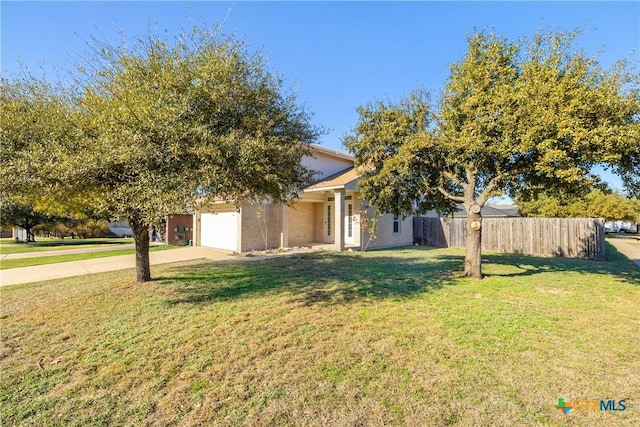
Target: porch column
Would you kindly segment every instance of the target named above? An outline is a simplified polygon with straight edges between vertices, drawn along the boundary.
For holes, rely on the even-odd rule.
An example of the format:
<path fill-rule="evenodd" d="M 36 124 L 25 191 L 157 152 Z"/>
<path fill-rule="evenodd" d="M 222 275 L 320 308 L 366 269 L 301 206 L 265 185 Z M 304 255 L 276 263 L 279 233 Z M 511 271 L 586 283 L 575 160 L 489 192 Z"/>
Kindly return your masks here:
<path fill-rule="evenodd" d="M 285 203 L 281 203 L 280 208 L 280 248 L 284 248 L 289 246 L 288 239 L 288 207 Z"/>
<path fill-rule="evenodd" d="M 201 237 L 200 236 L 200 214 L 198 210 L 195 210 L 193 216 L 192 239 L 193 237 L 193 246 L 200 246 Z M 167 228 L 165 235 L 165 244 L 169 244 L 168 239 L 168 235 L 169 233 Z"/>
<path fill-rule="evenodd" d="M 334 235 L 335 239 L 335 249 L 338 251 L 343 251 L 345 247 L 344 224 L 345 200 L 345 189 L 337 189 L 334 191 L 335 209 L 335 231 Z"/>

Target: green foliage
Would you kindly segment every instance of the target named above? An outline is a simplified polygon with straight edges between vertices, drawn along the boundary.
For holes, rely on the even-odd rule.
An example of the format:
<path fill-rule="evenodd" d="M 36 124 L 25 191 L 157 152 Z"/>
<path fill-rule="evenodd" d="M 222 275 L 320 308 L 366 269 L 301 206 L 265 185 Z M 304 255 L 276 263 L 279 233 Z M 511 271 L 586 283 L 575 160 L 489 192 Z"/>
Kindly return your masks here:
<path fill-rule="evenodd" d="M 0 197 L 5 204 L 11 199 L 15 202 L 34 203 L 37 198 L 48 193 L 51 184 L 56 182 L 58 178 L 55 174 L 56 164 L 64 150 L 75 136 L 72 114 L 74 109 L 70 93 L 63 88 L 26 75 L 11 81 L 4 78 L 0 79 L 0 139 L 2 146 L 0 153 L 0 161 L 3 166 L 0 170 Z"/>
<path fill-rule="evenodd" d="M 628 195 L 637 199 L 640 199 L 640 142 L 636 139 L 627 141 L 629 146 L 622 148 L 620 161 L 614 165 L 621 177 Z"/>
<path fill-rule="evenodd" d="M 598 189 L 594 189 L 583 197 L 577 196 L 565 195 L 558 197 L 551 195 L 542 194 L 534 200 L 515 199 L 521 213 L 526 216 L 535 217 L 603 218 L 607 220 L 621 220 L 640 221 L 640 202 L 636 199 L 629 199 L 619 194 L 607 192 Z"/>
<path fill-rule="evenodd" d="M 383 102 L 372 103 L 358 108 L 360 119 L 356 126 L 354 134 L 345 136 L 343 141 L 348 150 L 355 154 L 357 165 L 364 175 L 359 183 L 363 198 L 380 210 L 398 215 L 410 215 L 414 210 L 414 202 L 419 203 L 418 210 L 424 212 L 435 207 L 442 211 L 452 211 L 453 205 L 438 192 L 436 188 L 428 184 L 427 179 L 437 180 L 438 165 L 445 166 L 437 151 L 429 149 L 435 146 L 436 142 L 430 128 L 433 123 L 433 113 L 430 107 L 430 99 L 426 91 L 420 90 L 412 93 L 410 97 L 397 103 Z"/>
<path fill-rule="evenodd" d="M 622 63 L 610 70 L 604 70 L 592 59 L 573 49 L 574 34 L 539 34 L 529 43 L 513 43 L 497 35 L 480 33 L 468 37 L 468 49 L 462 61 L 451 66 L 451 73 L 438 109 L 434 112 L 424 91 L 417 91 L 397 104 L 378 103 L 359 108 L 360 119 L 353 133 L 343 141 L 366 171 L 362 186 L 366 197 L 385 211 L 411 213 L 414 199 L 421 201 L 424 208 L 437 208 L 443 200 L 425 201 L 438 191 L 451 201 L 484 203 L 491 196 L 505 192 L 550 190 L 582 187 L 594 181 L 588 174 L 594 164 L 620 160 L 619 148 L 631 141 L 638 145 L 640 102 L 636 76 Z"/>
<path fill-rule="evenodd" d="M 530 42 L 512 42 L 496 34 L 477 33 L 468 37 L 467 51 L 461 61 L 452 65 L 450 75 L 437 108 L 432 107 L 428 94 L 420 89 L 396 104 L 380 102 L 359 108 L 360 118 L 353 133 L 344 137 L 344 144 L 356 157 L 356 162 L 364 173 L 360 184 L 363 196 L 384 212 L 407 215 L 432 209 L 444 212 L 450 211 L 454 203 L 463 203 L 468 213 L 469 224 L 468 257 L 474 252 L 475 273 L 469 274 L 479 278 L 481 216 L 470 211 L 483 206 L 490 197 L 503 194 L 533 196 L 542 191 L 554 193 L 584 190 L 596 182 L 589 172 L 595 164 L 621 165 L 623 150 L 640 144 L 640 87 L 637 75 L 622 61 L 610 70 L 602 70 L 595 58 L 588 58 L 573 46 L 577 34 L 557 33 L 539 34 Z M 635 175 L 638 171 L 631 165 L 625 168 Z"/>
<path fill-rule="evenodd" d="M 195 30 L 172 43 L 157 37 L 139 41 L 133 48 L 105 46 L 98 53 L 98 57 L 89 65 L 108 64 L 98 69 L 85 68 L 87 80 L 80 107 L 84 119 L 82 146 L 71 167 L 76 173 L 72 180 L 77 185 L 96 185 L 103 189 L 108 205 L 116 216 L 127 218 L 136 211 L 147 225 L 156 223 L 169 212 L 180 212 L 206 200 L 223 199 L 230 201 L 267 197 L 280 201 L 289 199 L 312 175 L 298 162 L 319 133 L 309 123 L 307 114 L 297 106 L 293 96 L 284 94 L 281 80 L 269 72 L 261 55 L 250 53 L 242 43 L 207 31 Z"/>
<path fill-rule="evenodd" d="M 2 81 L 1 95 L 2 111 L 0 115 L 3 145 L 8 147 L 0 159 L 9 166 L 2 170 L 2 199 L 23 194 L 54 211 L 78 211 L 85 207 L 95 215 L 128 220 L 139 243 L 146 239 L 148 229 L 170 213 L 181 212 L 219 200 L 234 202 L 267 198 L 277 202 L 291 200 L 312 177 L 312 172 L 301 165 L 301 157 L 307 153 L 322 130 L 311 125 L 309 115 L 283 87 L 282 79 L 269 71 L 268 65 L 259 53 L 252 53 L 243 43 L 210 30 L 196 29 L 171 41 L 152 34 L 129 45 L 114 46 L 95 43 L 85 65 L 78 68 L 82 76 L 73 88 L 63 88 L 29 78 Z M 142 243 L 136 260 L 147 264 L 144 278 L 148 279 L 148 248 Z M 8 185 L 15 178 L 17 185 Z"/>
<path fill-rule="evenodd" d="M 620 162 L 620 148 L 632 141 L 638 145 L 640 102 L 636 76 L 622 63 L 610 70 L 603 70 L 594 59 L 588 58 L 573 48 L 575 34 L 539 34 L 529 43 L 513 43 L 497 35 L 480 33 L 469 36 L 467 52 L 461 62 L 451 65 L 451 73 L 437 111 L 433 111 L 428 95 L 421 90 L 397 104 L 378 103 L 359 108 L 360 119 L 353 134 L 345 137 L 344 142 L 365 171 L 362 188 L 366 198 L 373 201 L 384 211 L 411 213 L 415 199 L 421 202 L 422 210 L 441 207 L 443 201 L 434 196 L 437 190 L 451 201 L 484 204 L 489 197 L 506 192 L 578 188 L 593 182 L 588 172 L 595 163 Z"/>

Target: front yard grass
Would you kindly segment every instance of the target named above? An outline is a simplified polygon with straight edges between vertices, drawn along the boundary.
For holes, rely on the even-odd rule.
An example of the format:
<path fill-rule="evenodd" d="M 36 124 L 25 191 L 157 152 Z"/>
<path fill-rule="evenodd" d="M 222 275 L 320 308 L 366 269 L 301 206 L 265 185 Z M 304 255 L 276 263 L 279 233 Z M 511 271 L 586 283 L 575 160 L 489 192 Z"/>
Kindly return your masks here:
<path fill-rule="evenodd" d="M 314 426 L 391 425 L 423 426 L 468 425 L 636 426 L 640 424 L 640 270 L 608 246 L 610 262 L 599 262 L 492 254 L 484 255 L 486 280 L 477 281 L 460 277 L 463 258 L 460 250 L 419 248 L 358 253 L 316 253 L 257 261 L 209 262 L 198 261 L 153 267 L 155 281 L 145 284 L 131 283 L 131 270 L 2 288 L 0 417 L 5 425 L 310 425 Z M 570 412 L 566 416 L 553 407 L 559 399 L 626 399 L 626 412 Z"/>
<path fill-rule="evenodd" d="M 0 253 L 4 254 L 27 253 L 69 249 L 88 248 L 110 246 L 117 247 L 118 245 L 135 243 L 132 238 L 103 238 L 81 239 L 73 239 L 69 238 L 65 239 L 51 238 L 38 238 L 38 241 L 31 243 L 20 242 L 16 244 L 14 239 L 0 239 Z"/>
<path fill-rule="evenodd" d="M 48 256 L 41 256 L 29 258 L 21 258 L 0 260 L 0 270 L 14 268 L 25 267 L 81 260 L 108 257 L 122 255 L 129 255 L 135 253 L 135 249 L 116 249 L 104 252 L 93 252 L 73 254 Z M 154 245 L 149 248 L 150 253 L 151 252 L 163 250 L 176 249 L 185 246 Z"/>

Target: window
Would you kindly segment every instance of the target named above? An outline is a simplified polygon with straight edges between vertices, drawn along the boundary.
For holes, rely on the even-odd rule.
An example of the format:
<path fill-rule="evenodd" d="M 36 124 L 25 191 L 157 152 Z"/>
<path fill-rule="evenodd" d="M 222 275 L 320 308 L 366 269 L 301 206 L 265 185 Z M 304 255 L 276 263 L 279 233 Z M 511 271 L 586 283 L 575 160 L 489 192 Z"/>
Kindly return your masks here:
<path fill-rule="evenodd" d="M 331 205 L 327 205 L 327 236 L 331 236 Z"/>
<path fill-rule="evenodd" d="M 398 215 L 394 215 L 393 220 L 393 233 L 396 234 L 400 233 L 400 223 L 401 221 L 399 216 Z"/>
<path fill-rule="evenodd" d="M 347 227 L 347 237 L 351 238 L 352 236 L 353 238 L 353 206 L 352 204 L 348 204 L 348 208 Z"/>

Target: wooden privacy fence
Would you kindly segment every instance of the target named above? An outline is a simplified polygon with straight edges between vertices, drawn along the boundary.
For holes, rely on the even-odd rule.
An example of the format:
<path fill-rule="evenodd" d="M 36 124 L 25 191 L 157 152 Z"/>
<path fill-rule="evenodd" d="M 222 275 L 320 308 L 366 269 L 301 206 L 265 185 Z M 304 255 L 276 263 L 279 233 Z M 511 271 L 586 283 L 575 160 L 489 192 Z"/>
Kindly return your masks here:
<path fill-rule="evenodd" d="M 604 220 L 600 219 L 538 218 L 482 218 L 482 250 L 497 252 L 601 260 L 605 260 L 605 243 Z M 414 217 L 414 243 L 438 247 L 465 248 L 466 232 L 466 219 L 458 218 L 451 219 L 420 217 Z"/>

